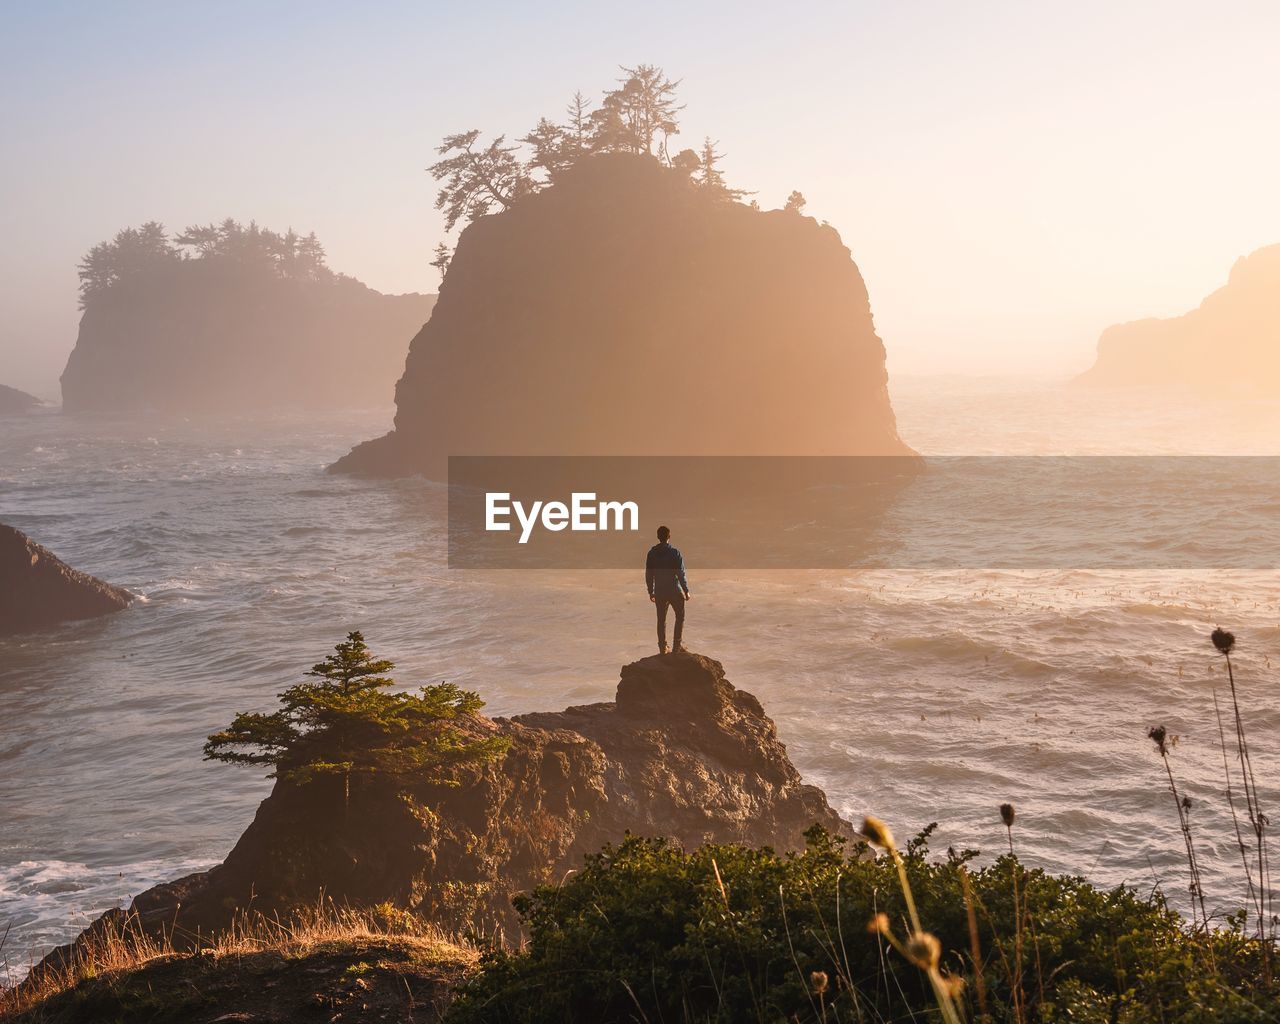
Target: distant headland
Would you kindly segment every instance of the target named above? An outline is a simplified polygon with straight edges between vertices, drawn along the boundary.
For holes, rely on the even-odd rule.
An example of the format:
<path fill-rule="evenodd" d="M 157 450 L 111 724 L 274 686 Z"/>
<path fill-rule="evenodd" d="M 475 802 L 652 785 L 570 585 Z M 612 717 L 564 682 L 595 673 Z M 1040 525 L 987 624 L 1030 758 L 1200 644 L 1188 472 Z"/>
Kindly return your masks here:
<path fill-rule="evenodd" d="M 1100 335 L 1095 365 L 1075 380 L 1078 384 L 1092 386 L 1171 385 L 1209 396 L 1280 396 L 1280 245 L 1271 245 L 1239 259 L 1232 268 L 1227 284 L 1206 297 L 1199 307 L 1180 316 L 1165 319 L 1148 318 L 1109 327 Z"/>
<path fill-rule="evenodd" d="M 8 415 L 28 412 L 37 408 L 43 404 L 39 399 L 23 391 L 0 384 L 0 415 Z"/>

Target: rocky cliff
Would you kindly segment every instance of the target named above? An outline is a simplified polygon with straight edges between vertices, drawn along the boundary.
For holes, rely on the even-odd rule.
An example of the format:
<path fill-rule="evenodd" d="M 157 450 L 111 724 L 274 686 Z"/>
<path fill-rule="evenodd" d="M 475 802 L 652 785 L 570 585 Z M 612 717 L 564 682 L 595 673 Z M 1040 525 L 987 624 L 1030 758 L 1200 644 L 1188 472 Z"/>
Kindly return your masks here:
<path fill-rule="evenodd" d="M 173 412 L 244 411 L 285 408 L 358 407 L 388 405 L 410 341 L 431 313 L 434 295 L 383 295 L 350 278 L 319 282 L 286 280 L 226 261 L 179 260 L 137 279 L 120 282 L 85 306 L 76 345 L 61 378 L 64 412 L 150 410 Z"/>
<path fill-rule="evenodd" d="M 19 390 L 0 384 L 0 415 L 24 413 L 39 407 L 42 403 L 35 397 Z"/>
<path fill-rule="evenodd" d="M 1098 386 L 1171 385 L 1208 395 L 1245 395 L 1280 396 L 1280 245 L 1268 246 L 1238 260 L 1231 270 L 1227 285 L 1209 295 L 1199 307 L 1179 317 L 1164 319 L 1150 318 L 1108 327 L 1100 336 L 1095 366 L 1076 379 L 1078 384 Z"/>
<path fill-rule="evenodd" d="M 759 210 L 713 197 L 650 157 L 610 154 L 585 159 L 546 188 L 499 214 L 479 218 L 462 232 L 431 320 L 414 339 L 397 389 L 395 431 L 357 448 L 333 467 L 338 471 L 380 475 L 421 473 L 440 479 L 450 454 L 731 454 L 904 454 L 887 392 L 884 346 L 875 331 L 865 283 L 836 231 L 796 212 Z"/>
<path fill-rule="evenodd" d="M 623 667 L 615 701 L 505 719 L 480 719 L 475 728 L 502 733 L 512 741 L 505 757 L 459 775 L 456 786 L 425 786 L 410 792 L 368 784 L 353 790 L 345 810 L 341 792 L 316 783 L 302 788 L 279 783 L 221 866 L 143 892 L 132 905 L 145 922 L 189 935 L 224 929 L 237 909 L 250 906 L 270 912 L 313 901 L 322 891 L 340 904 L 392 904 L 417 910 L 447 926 L 514 927 L 511 894 L 560 877 L 580 864 L 583 855 L 631 833 L 668 836 L 688 846 L 715 839 L 790 849 L 803 847 L 803 832 L 815 822 L 843 834 L 851 832 L 817 788 L 804 784 L 756 697 L 730 685 L 719 662 L 693 654 L 651 657 Z M 102 920 L 119 920 L 119 910 Z"/>
<path fill-rule="evenodd" d="M 65 621 L 91 618 L 124 609 L 133 598 L 128 592 L 68 566 L 51 552 L 16 529 L 0 524 L 0 636 L 43 628 Z"/>

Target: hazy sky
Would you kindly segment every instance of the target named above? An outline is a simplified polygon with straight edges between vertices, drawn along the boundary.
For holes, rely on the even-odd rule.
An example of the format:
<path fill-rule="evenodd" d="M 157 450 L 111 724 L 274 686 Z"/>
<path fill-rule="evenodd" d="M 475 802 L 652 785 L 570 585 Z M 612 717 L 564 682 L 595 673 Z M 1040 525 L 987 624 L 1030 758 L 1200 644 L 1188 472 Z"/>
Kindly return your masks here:
<path fill-rule="evenodd" d="M 1266 2 L 898 2 L 825 4 L 534 2 L 504 3 L 10 2 L 0 7 L 0 381 L 52 398 L 77 326 L 75 263 L 88 247 L 124 226 L 155 218 L 174 228 L 228 216 L 319 233 L 334 266 L 384 291 L 435 290 L 430 251 L 443 233 L 426 167 L 442 134 L 474 127 L 520 135 L 542 114 L 557 116 L 575 88 L 594 95 L 614 80 L 618 63 L 655 62 L 683 81 L 685 146 L 718 137 L 731 183 L 755 190 L 763 207 L 778 206 L 793 187 L 807 194 L 810 213 L 837 226 L 866 277 L 892 372 L 1068 372 L 1088 366 L 1099 329 L 1116 320 L 1181 313 L 1223 282 L 1236 257 L 1280 239 L 1280 3 Z"/>

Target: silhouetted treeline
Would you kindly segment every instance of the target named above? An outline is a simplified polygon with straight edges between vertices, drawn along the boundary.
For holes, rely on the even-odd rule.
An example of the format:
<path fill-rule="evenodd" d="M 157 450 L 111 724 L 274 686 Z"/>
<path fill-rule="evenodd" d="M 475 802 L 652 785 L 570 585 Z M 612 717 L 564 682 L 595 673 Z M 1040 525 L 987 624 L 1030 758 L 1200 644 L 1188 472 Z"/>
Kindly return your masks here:
<path fill-rule="evenodd" d="M 539 190 L 584 158 L 599 153 L 624 153 L 652 156 L 673 171 L 687 176 L 699 187 L 728 202 L 751 194 L 728 185 L 718 165 L 723 155 L 715 150 L 718 144 L 708 136 L 698 150 L 686 148 L 672 154 L 670 142 L 680 131 L 678 115 L 684 107 L 675 100 L 679 81 L 672 81 L 659 67 L 643 64 L 622 70 L 625 76 L 594 108 L 581 92 L 575 93 L 561 123 L 542 117 L 530 132 L 509 146 L 502 134 L 487 145 L 481 144 L 478 129 L 447 136 L 436 150 L 442 158 L 428 169 L 436 180 L 443 182 L 435 206 L 445 213 L 447 229 L 499 209 L 506 209 L 523 196 Z M 529 149 L 526 157 L 521 155 L 521 144 Z"/>
<path fill-rule="evenodd" d="M 111 240 L 92 247 L 79 265 L 81 308 L 86 307 L 94 298 L 122 280 L 154 274 L 175 263 L 191 260 L 211 260 L 232 262 L 291 280 L 327 283 L 341 277 L 327 267 L 323 247 L 313 232 L 303 237 L 290 229 L 282 234 L 260 227 L 252 220 L 247 227 L 229 218 L 219 224 L 193 225 L 171 238 L 161 223 L 150 221 L 137 228 L 124 228 Z"/>

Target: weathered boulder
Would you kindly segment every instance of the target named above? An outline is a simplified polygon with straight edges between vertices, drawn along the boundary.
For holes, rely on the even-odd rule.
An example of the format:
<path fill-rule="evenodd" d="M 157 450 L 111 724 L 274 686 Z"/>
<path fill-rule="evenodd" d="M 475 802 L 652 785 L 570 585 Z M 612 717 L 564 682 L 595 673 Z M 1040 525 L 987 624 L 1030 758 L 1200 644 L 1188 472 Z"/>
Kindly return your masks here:
<path fill-rule="evenodd" d="M 803 782 L 756 697 L 729 684 L 720 663 L 697 654 L 648 657 L 623 668 L 616 701 L 477 722 L 476 729 L 504 734 L 512 741 L 504 758 L 462 771 L 455 786 L 429 785 L 406 791 L 366 783 L 354 789 L 345 808 L 340 787 L 277 785 L 222 865 L 143 892 L 132 905 L 143 921 L 189 936 L 223 929 L 241 907 L 282 912 L 324 894 L 339 903 L 376 904 L 384 901 L 418 910 L 450 926 L 514 927 L 511 894 L 561 877 L 580 863 L 583 856 L 630 833 L 667 836 L 685 845 L 727 840 L 791 850 L 803 847 L 803 832 L 815 823 L 842 834 L 852 834 L 819 789 Z"/>
<path fill-rule="evenodd" d="M 1075 380 L 1080 385 L 1099 386 L 1165 385 L 1209 396 L 1280 396 L 1280 245 L 1273 244 L 1236 261 L 1226 285 L 1209 295 L 1199 307 L 1181 316 L 1166 319 L 1150 318 L 1108 327 L 1099 338 L 1096 364 Z"/>
<path fill-rule="evenodd" d="M 609 153 L 583 160 L 543 190 L 467 226 L 460 238 L 431 319 L 413 341 L 396 393 L 397 412 L 394 432 L 356 448 L 332 469 L 367 475 L 423 474 L 440 480 L 449 455 L 910 455 L 898 434 L 887 390 L 884 344 L 877 335 L 863 278 L 835 229 L 792 211 L 765 211 L 715 197 L 651 157 Z"/>
<path fill-rule="evenodd" d="M 68 566 L 52 553 L 17 529 L 0 524 L 0 636 L 48 627 L 64 621 L 93 618 L 123 609 L 132 601 L 130 592 Z"/>

